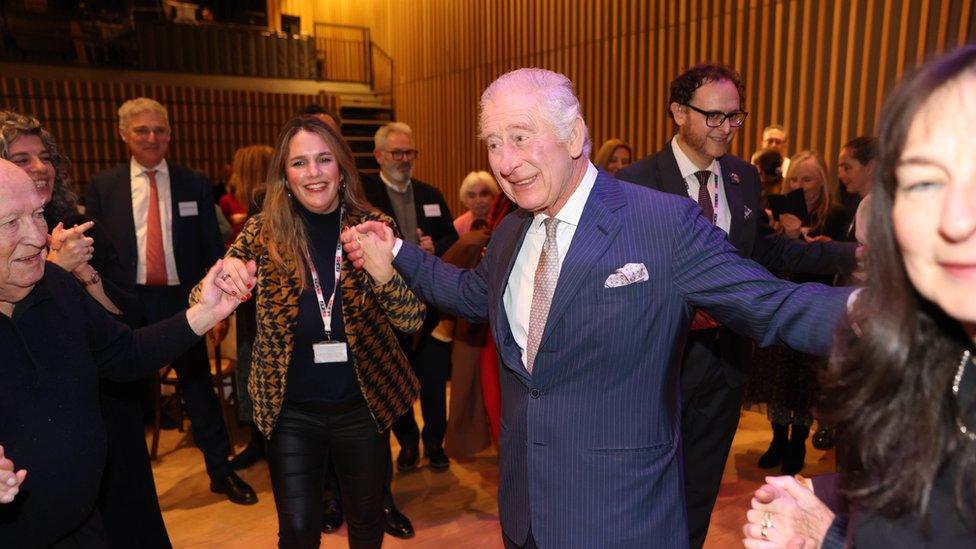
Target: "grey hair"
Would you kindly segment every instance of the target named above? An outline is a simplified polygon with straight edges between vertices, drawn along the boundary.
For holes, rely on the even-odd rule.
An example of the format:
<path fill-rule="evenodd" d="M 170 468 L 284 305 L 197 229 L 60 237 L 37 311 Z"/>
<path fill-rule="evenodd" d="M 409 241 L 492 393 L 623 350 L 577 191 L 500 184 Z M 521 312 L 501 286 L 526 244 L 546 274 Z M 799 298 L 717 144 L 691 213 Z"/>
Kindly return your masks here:
<path fill-rule="evenodd" d="M 563 74 L 540 68 L 520 68 L 504 74 L 491 83 L 482 94 L 480 105 L 479 131 L 484 138 L 484 114 L 486 105 L 499 93 L 518 91 L 535 94 L 538 99 L 540 115 L 551 127 L 559 140 L 565 142 L 569 140 L 576 118 L 583 121 L 584 135 L 583 156 L 589 157 L 592 148 L 592 144 L 586 124 L 583 118 L 579 101 L 575 94 L 571 80 Z"/>
<path fill-rule="evenodd" d="M 131 118 L 145 112 L 152 112 L 160 115 L 163 119 L 167 129 L 170 129 L 167 109 L 160 103 L 150 98 L 140 97 L 126 101 L 121 105 L 118 111 L 119 121 L 119 128 L 123 131 L 127 131 Z"/>
<path fill-rule="evenodd" d="M 380 127 L 376 132 L 374 136 L 374 149 L 378 151 L 385 150 L 386 141 L 390 133 L 402 133 L 412 138 L 413 133 L 411 127 L 405 123 L 401 122 L 391 122 Z"/>
<path fill-rule="evenodd" d="M 462 182 L 459 188 L 459 196 L 462 201 L 464 201 L 464 196 L 468 189 L 478 182 L 484 182 L 488 187 L 492 194 L 496 196 L 500 193 L 500 190 L 497 183 L 492 175 L 486 171 L 470 171 Z"/>

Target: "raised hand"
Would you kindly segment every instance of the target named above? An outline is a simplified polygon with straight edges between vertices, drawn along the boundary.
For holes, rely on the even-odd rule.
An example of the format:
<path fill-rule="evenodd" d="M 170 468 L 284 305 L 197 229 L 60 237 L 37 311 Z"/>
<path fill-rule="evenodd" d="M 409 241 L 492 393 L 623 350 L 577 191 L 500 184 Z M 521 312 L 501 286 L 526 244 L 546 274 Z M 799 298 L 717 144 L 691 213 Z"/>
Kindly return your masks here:
<path fill-rule="evenodd" d="M 420 248 L 427 252 L 432 254 L 435 253 L 435 249 L 434 244 L 431 237 L 425 235 L 423 231 L 417 227 L 416 232 L 418 239 L 418 244 Z"/>
<path fill-rule="evenodd" d="M 393 254 L 393 248 L 396 240 L 389 226 L 377 221 L 369 221 L 354 227 L 346 229 L 341 236 L 343 247 L 347 257 L 357 269 L 365 269 L 378 284 L 384 284 L 393 276 L 394 270 L 392 266 Z"/>
<path fill-rule="evenodd" d="M 92 259 L 94 240 L 83 234 L 95 224 L 91 220 L 80 225 L 76 225 L 70 229 L 65 229 L 61 222 L 52 231 L 49 240 L 49 251 L 47 260 L 55 263 L 71 273 Z"/>
<path fill-rule="evenodd" d="M 14 463 L 9 459 L 5 457 L 3 446 L 0 446 L 0 504 L 4 504 L 11 503 L 19 492 L 19 488 L 26 478 L 27 471 L 23 469 L 15 471 Z"/>
<path fill-rule="evenodd" d="M 187 317 L 191 327 L 196 334 L 202 335 L 231 314 L 238 305 L 250 297 L 250 290 L 256 282 L 255 274 L 257 269 L 256 263 L 252 260 L 245 264 L 239 260 L 234 260 L 243 264 L 243 273 L 239 269 L 239 265 L 233 263 L 231 257 L 226 260 L 218 260 L 200 283 L 199 302 L 187 311 Z M 240 284 L 248 289 L 248 293 L 242 296 L 229 293 L 226 289 L 232 285 Z M 224 262 L 232 263 L 232 268 L 225 268 Z"/>
<path fill-rule="evenodd" d="M 753 549 L 789 548 L 794 549 L 815 549 L 820 547 L 834 517 L 833 513 L 819 500 L 811 489 L 790 476 L 766 477 L 766 484 L 756 491 L 747 515 L 748 522 L 743 528 L 745 548 Z"/>

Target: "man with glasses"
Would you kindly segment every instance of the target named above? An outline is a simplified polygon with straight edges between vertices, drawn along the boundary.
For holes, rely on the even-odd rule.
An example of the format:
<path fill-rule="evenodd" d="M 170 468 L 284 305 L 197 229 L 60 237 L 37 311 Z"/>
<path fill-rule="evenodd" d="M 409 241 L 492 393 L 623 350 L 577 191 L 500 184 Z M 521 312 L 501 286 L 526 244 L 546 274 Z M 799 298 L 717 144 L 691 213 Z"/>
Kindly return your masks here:
<path fill-rule="evenodd" d="M 742 257 L 750 258 L 769 268 L 794 272 L 833 274 L 851 272 L 855 267 L 855 244 L 827 242 L 806 243 L 772 231 L 759 204 L 760 186 L 756 167 L 728 153 L 731 141 L 748 116 L 742 108 L 744 90 L 737 73 L 727 66 L 702 63 L 677 76 L 670 84 L 669 112 L 678 130 L 666 148 L 616 173 L 617 178 L 697 201 L 706 219 L 723 230 Z M 707 313 L 697 312 L 684 350 L 681 374 L 682 429 L 685 493 L 691 547 L 702 547 L 727 458 L 738 423 L 739 411 L 751 361 L 751 341 L 717 324 Z"/>
<path fill-rule="evenodd" d="M 433 186 L 412 178 L 414 163 L 418 156 L 410 126 L 401 122 L 392 122 L 380 128 L 374 136 L 374 155 L 380 167 L 380 173 L 376 175 L 363 175 L 363 186 L 367 199 L 381 211 L 394 218 L 404 240 L 420 246 L 426 252 L 441 256 L 458 238 L 453 225 L 453 218 L 441 192 Z M 450 343 L 439 340 L 430 334 L 438 322 L 437 313 L 429 307 L 422 337 L 416 343 L 412 336 L 402 337 L 401 341 L 414 367 L 421 384 L 420 398 L 424 424 L 422 437 L 411 410 L 393 425 L 393 431 L 402 448 L 396 461 L 398 469 L 405 472 L 416 468 L 419 461 L 419 443 L 422 438 L 426 457 L 434 470 L 446 470 L 450 465 L 442 446 L 447 424 L 446 384 L 450 371 Z"/>
<path fill-rule="evenodd" d="M 119 108 L 119 132 L 131 155 L 129 161 L 93 176 L 86 195 L 86 213 L 101 227 L 104 237 L 95 242 L 95 256 L 103 276 L 122 288 L 133 289 L 144 306 L 144 315 L 149 323 L 158 322 L 187 307 L 189 292 L 206 273 L 208 268 L 223 255 L 210 183 L 204 174 L 166 161 L 171 132 L 167 110 L 155 100 L 141 97 L 126 102 Z M 203 454 L 212 492 L 223 494 L 233 503 L 248 505 L 257 502 L 256 494 L 250 486 L 234 473 L 228 461 L 231 450 L 228 434 L 211 381 L 210 366 L 205 341 L 201 340 L 173 362 L 192 428 L 194 442 Z M 126 315 L 138 318 L 140 314 L 126 310 Z M 131 388 L 119 387 L 125 395 Z"/>

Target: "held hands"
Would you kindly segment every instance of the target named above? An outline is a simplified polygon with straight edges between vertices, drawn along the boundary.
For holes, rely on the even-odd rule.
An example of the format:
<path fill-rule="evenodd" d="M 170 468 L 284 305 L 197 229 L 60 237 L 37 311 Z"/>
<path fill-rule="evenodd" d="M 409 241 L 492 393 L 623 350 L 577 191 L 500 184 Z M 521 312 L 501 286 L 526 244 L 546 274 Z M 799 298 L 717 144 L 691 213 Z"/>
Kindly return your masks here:
<path fill-rule="evenodd" d="M 15 471 L 14 463 L 9 459 L 5 457 L 3 446 L 0 446 L 0 504 L 4 504 L 11 503 L 19 492 L 19 488 L 24 481 L 27 473 L 25 469 Z"/>
<path fill-rule="evenodd" d="M 426 236 L 420 228 L 416 228 L 416 233 L 418 237 L 418 246 L 425 251 L 429 253 L 434 254 L 435 250 L 434 244 L 430 236 Z"/>
<path fill-rule="evenodd" d="M 62 222 L 55 226 L 49 238 L 49 253 L 46 259 L 55 263 L 69 272 L 74 271 L 92 259 L 94 239 L 83 234 L 95 224 L 91 220 L 80 225 L 76 225 L 70 229 L 65 229 Z"/>
<path fill-rule="evenodd" d="M 766 477 L 766 484 L 756 491 L 747 515 L 748 522 L 743 528 L 745 547 L 749 549 L 819 549 L 835 515 L 817 498 L 811 488 L 790 476 L 780 477 Z"/>
<path fill-rule="evenodd" d="M 250 298 L 251 290 L 256 282 L 255 276 L 257 268 L 255 261 L 244 262 L 235 258 L 228 258 L 217 261 L 200 283 L 199 302 L 187 310 L 187 317 L 191 327 L 196 334 L 202 335 L 231 314 L 239 304 Z"/>
<path fill-rule="evenodd" d="M 379 286 L 389 281 L 394 275 L 393 260 L 393 248 L 396 240 L 390 227 L 378 221 L 368 221 L 357 226 L 348 228 L 342 232 L 341 239 L 346 255 L 356 269 L 365 269 Z"/>
<path fill-rule="evenodd" d="M 802 225 L 802 220 L 794 215 L 786 213 L 781 213 L 779 219 L 779 223 L 784 233 L 791 238 L 799 238 L 802 233 L 801 229 Z"/>

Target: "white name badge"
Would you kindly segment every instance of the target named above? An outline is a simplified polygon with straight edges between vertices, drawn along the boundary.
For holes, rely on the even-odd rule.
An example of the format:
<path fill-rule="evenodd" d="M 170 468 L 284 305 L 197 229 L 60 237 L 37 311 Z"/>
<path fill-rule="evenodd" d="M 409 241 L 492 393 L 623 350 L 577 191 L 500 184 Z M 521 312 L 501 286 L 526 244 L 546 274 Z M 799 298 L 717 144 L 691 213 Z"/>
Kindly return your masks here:
<path fill-rule="evenodd" d="M 178 202 L 179 213 L 181 217 L 195 216 L 199 215 L 197 202 L 193 201 L 186 202 Z"/>
<path fill-rule="evenodd" d="M 440 205 L 436 203 L 432 204 L 423 204 L 424 213 L 425 217 L 441 217 L 442 215 Z"/>
<path fill-rule="evenodd" d="M 345 342 L 323 341 L 313 345 L 314 363 L 318 364 L 331 363 L 338 363 L 348 361 L 347 346 Z"/>

